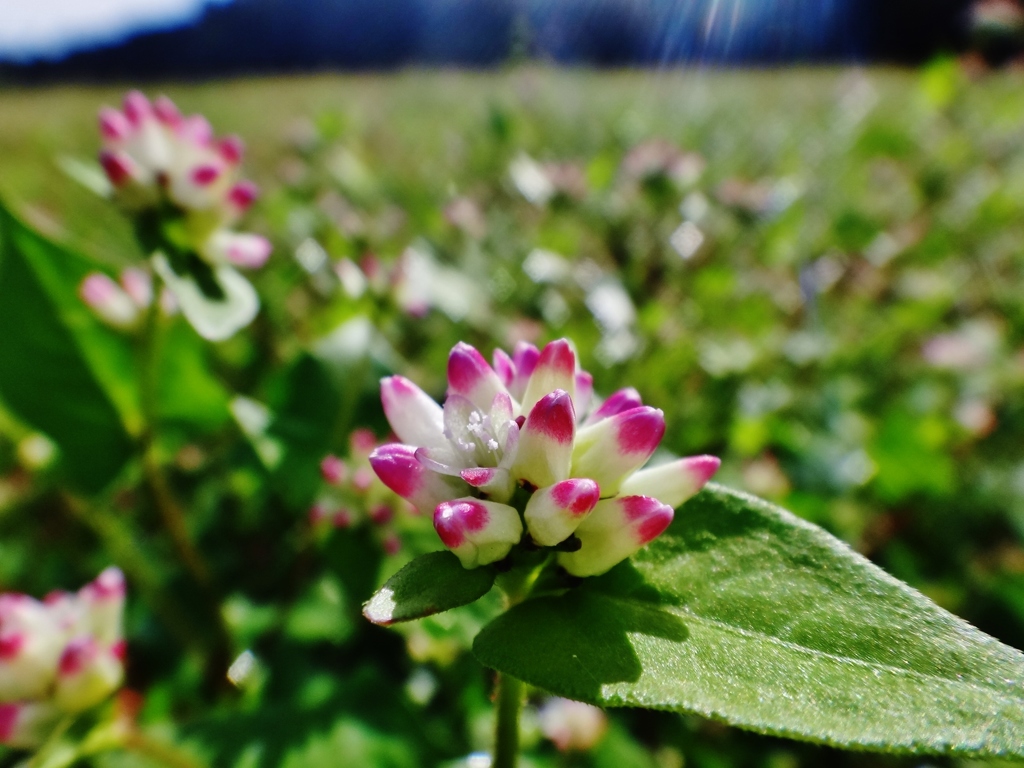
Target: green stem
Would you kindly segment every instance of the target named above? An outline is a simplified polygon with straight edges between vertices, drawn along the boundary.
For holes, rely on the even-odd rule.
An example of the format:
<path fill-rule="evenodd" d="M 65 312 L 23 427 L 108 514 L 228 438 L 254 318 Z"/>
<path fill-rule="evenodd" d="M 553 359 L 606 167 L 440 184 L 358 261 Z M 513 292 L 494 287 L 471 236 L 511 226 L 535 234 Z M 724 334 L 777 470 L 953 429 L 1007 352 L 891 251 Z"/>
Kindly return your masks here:
<path fill-rule="evenodd" d="M 54 728 L 45 741 L 29 760 L 24 764 L 25 768 L 39 768 L 45 765 L 49 759 L 53 756 L 64 735 L 70 728 L 74 724 L 76 717 L 68 714 Z M 70 760 L 64 764 L 70 764 Z"/>
<path fill-rule="evenodd" d="M 194 646 L 198 638 L 188 613 L 166 599 L 161 589 L 161 579 L 149 560 L 136 543 L 135 538 L 126 530 L 124 521 L 103 512 L 100 507 L 90 505 L 82 499 L 64 491 L 61 497 L 65 507 L 71 514 L 95 534 L 118 567 L 122 569 L 136 586 L 149 606 L 182 645 L 186 647 Z"/>
<path fill-rule="evenodd" d="M 192 756 L 176 748 L 171 744 L 156 740 L 139 731 L 133 731 L 124 738 L 123 745 L 125 749 L 147 758 L 170 768 L 205 768 L 205 764 Z"/>
<path fill-rule="evenodd" d="M 144 422 L 141 442 L 144 475 L 165 528 L 182 563 L 196 582 L 207 592 L 212 586 L 210 570 L 191 540 L 183 511 L 174 496 L 163 470 L 158 451 L 156 437 L 158 418 L 159 384 L 158 380 L 160 315 L 159 303 L 155 298 L 146 312 L 143 330 L 139 370 L 141 408 Z"/>
<path fill-rule="evenodd" d="M 175 496 L 161 462 L 156 438 L 159 416 L 160 305 L 155 295 L 145 317 L 141 343 L 139 373 L 141 410 L 144 421 L 141 442 L 143 473 L 163 525 L 183 566 L 197 586 L 203 598 L 205 612 L 214 630 L 213 645 L 207 660 L 207 683 L 212 687 L 222 687 L 231 652 L 231 636 L 220 608 L 221 601 L 213 579 L 211 570 L 193 542 L 189 532 L 184 511 Z"/>
<path fill-rule="evenodd" d="M 497 680 L 497 711 L 495 737 L 494 758 L 491 768 L 515 768 L 517 762 L 519 749 L 519 720 L 525 696 L 525 686 L 523 682 L 505 674 L 499 674 Z"/>

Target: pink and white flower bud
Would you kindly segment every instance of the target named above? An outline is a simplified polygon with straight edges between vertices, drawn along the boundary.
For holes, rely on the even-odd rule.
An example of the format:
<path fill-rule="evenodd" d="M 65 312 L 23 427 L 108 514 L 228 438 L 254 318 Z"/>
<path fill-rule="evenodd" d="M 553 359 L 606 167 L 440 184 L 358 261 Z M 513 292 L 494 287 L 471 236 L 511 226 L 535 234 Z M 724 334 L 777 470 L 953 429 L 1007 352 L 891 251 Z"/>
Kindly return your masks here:
<path fill-rule="evenodd" d="M 721 461 L 716 457 L 707 455 L 684 458 L 654 467 L 643 469 L 632 474 L 622 482 L 619 493 L 624 496 L 640 495 L 654 497 L 673 508 L 677 508 L 701 490 L 719 468 Z"/>
<path fill-rule="evenodd" d="M 449 356 L 447 371 L 448 377 L 448 395 L 458 395 L 467 399 L 480 410 L 488 410 L 495 396 L 506 391 L 498 375 L 475 348 L 463 342 L 459 342 L 453 348 Z"/>
<path fill-rule="evenodd" d="M 504 504 L 466 497 L 440 503 L 434 511 L 433 518 L 434 526 L 444 545 L 456 555 L 465 568 L 470 569 L 498 561 L 506 557 L 513 546 L 520 541 L 524 529 L 519 514 L 514 508 Z"/>
<path fill-rule="evenodd" d="M 29 749 L 39 746 L 56 725 L 62 715 L 58 709 L 48 702 L 27 701 L 15 703 L 0 703 L 0 744 L 17 749 Z"/>
<path fill-rule="evenodd" d="M 535 404 L 542 398 L 555 390 L 564 390 L 572 399 L 575 394 L 576 368 L 576 356 L 569 343 L 565 338 L 548 343 L 542 350 L 526 386 L 522 401 L 522 413 L 529 413 Z"/>
<path fill-rule="evenodd" d="M 391 376 L 381 380 L 381 394 L 384 411 L 390 426 L 399 440 L 414 446 L 442 446 L 447 444 L 444 434 L 444 415 L 442 407 L 414 383 L 401 376 Z"/>
<path fill-rule="evenodd" d="M 531 497 L 526 506 L 524 516 L 527 528 L 534 542 L 542 546 L 553 546 L 567 539 L 585 519 L 599 501 L 600 491 L 598 484 L 592 480 L 583 478 L 565 480 L 548 487 L 537 490 Z"/>
<path fill-rule="evenodd" d="M 439 474 L 426 468 L 416 457 L 416 447 L 394 443 L 379 447 L 370 456 L 369 461 L 378 478 L 390 489 L 413 504 L 421 512 L 426 513 L 432 511 L 441 502 L 460 496 L 467 490 L 467 486 L 460 481 Z"/>
<path fill-rule="evenodd" d="M 91 273 L 83 281 L 79 288 L 79 296 L 96 314 L 102 321 L 117 328 L 130 328 L 136 324 L 140 316 L 139 308 L 121 286 L 108 276 L 101 273 Z"/>
<path fill-rule="evenodd" d="M 55 617 L 44 604 L 25 595 L 5 594 L 0 596 L 0 703 L 40 698 L 46 695 L 52 676 L 52 672 L 62 651 L 63 638 Z"/>
<path fill-rule="evenodd" d="M 585 427 L 577 433 L 573 456 L 571 474 L 577 477 L 589 477 L 598 482 L 605 496 L 617 494 L 622 481 L 646 462 L 654 452 L 664 435 L 665 423 L 663 411 L 645 406 L 641 406 L 624 411 Z"/>
<path fill-rule="evenodd" d="M 59 662 L 53 701 L 60 710 L 71 713 L 83 711 L 99 703 L 121 684 L 123 676 L 123 647 L 119 644 L 112 646 L 101 645 L 95 638 L 86 636 L 72 640 L 65 648 Z"/>
<path fill-rule="evenodd" d="M 237 266 L 249 269 L 258 269 L 266 263 L 273 249 L 268 239 L 252 233 L 240 233 L 227 230 L 217 230 L 209 239 L 201 251 L 209 262 L 215 264 L 227 262 Z"/>
<path fill-rule="evenodd" d="M 593 748 L 603 737 L 607 729 L 607 717 L 602 709 L 588 704 L 568 699 L 556 697 L 548 700 L 539 711 L 540 728 L 545 737 L 552 741 L 560 751 L 584 751 Z"/>
<path fill-rule="evenodd" d="M 120 642 L 123 636 L 122 619 L 127 589 L 124 574 L 117 567 L 109 567 L 99 574 L 96 579 L 79 590 L 77 598 L 81 610 L 84 614 L 82 628 L 97 641 L 106 646 L 112 646 Z"/>
<path fill-rule="evenodd" d="M 139 309 L 144 309 L 150 306 L 153 300 L 153 287 L 151 274 L 143 269 L 129 267 L 125 269 L 120 275 L 120 283 L 125 292 Z"/>
<path fill-rule="evenodd" d="M 566 479 L 570 476 L 575 430 L 575 416 L 571 395 L 562 389 L 556 389 L 542 398 L 534 405 L 520 431 L 519 443 L 515 461 L 512 466 L 512 474 L 516 479 L 523 480 L 536 487 L 546 487 Z"/>
<path fill-rule="evenodd" d="M 674 514 L 673 508 L 654 498 L 643 496 L 623 496 L 600 501 L 574 532 L 583 544 L 578 551 L 558 554 L 558 562 L 572 575 L 584 577 L 602 574 L 633 554 L 662 533 L 672 521 Z"/>

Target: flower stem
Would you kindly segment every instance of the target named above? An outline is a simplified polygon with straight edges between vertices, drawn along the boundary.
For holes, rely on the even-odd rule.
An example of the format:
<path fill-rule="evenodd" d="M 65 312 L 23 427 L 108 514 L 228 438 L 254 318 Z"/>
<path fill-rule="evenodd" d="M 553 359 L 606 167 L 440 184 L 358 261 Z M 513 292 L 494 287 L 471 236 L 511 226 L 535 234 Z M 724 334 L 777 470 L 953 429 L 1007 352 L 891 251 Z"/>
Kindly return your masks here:
<path fill-rule="evenodd" d="M 102 543 L 116 565 L 120 567 L 137 587 L 153 611 L 182 645 L 186 647 L 195 646 L 198 635 L 194 631 L 191 615 L 165 597 L 160 588 L 160 576 L 137 544 L 136 539 L 126 528 L 125 521 L 113 517 L 99 506 L 92 506 L 79 497 L 65 492 L 60 495 L 64 505 L 68 512 L 92 531 Z"/>
<path fill-rule="evenodd" d="M 164 528 L 180 561 L 198 588 L 205 604 L 204 608 L 214 633 L 212 645 L 207 661 L 207 682 L 210 687 L 221 687 L 230 658 L 231 648 L 231 637 L 220 609 L 221 600 L 214 583 L 211 570 L 193 542 L 189 532 L 184 511 L 174 494 L 163 467 L 156 439 L 159 417 L 160 304 L 156 292 L 145 317 L 141 344 L 139 369 L 140 399 L 143 421 L 141 444 L 143 474 Z"/>
<path fill-rule="evenodd" d="M 519 720 L 525 696 L 525 686 L 523 682 L 505 674 L 499 674 L 497 680 L 497 711 L 495 737 L 494 758 L 491 768 L 515 768 L 517 762 L 519 749 Z"/>
<path fill-rule="evenodd" d="M 125 736 L 123 744 L 125 749 L 169 768 L 205 768 L 205 764 L 189 754 L 178 749 L 171 744 L 156 740 L 139 731 L 133 731 Z"/>

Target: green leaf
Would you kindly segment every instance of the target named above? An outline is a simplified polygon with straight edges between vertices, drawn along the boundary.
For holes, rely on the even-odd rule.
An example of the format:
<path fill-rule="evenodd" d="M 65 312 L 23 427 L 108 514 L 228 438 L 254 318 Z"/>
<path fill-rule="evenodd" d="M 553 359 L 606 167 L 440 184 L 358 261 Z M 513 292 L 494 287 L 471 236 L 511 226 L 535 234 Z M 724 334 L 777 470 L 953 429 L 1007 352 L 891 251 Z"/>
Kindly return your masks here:
<path fill-rule="evenodd" d="M 160 349 L 158 387 L 158 406 L 161 419 L 213 431 L 223 426 L 230 417 L 229 405 L 230 395 L 223 385 L 211 372 L 208 359 L 209 345 L 196 336 L 185 322 L 171 322 L 161 338 Z"/>
<path fill-rule="evenodd" d="M 0 395 L 10 410 L 21 419 L 48 434 L 60 446 L 62 464 L 71 482 L 86 492 L 96 492 L 114 478 L 134 449 L 124 421 L 138 425 L 138 404 L 132 374 L 132 353 L 125 341 L 101 325 L 78 298 L 76 289 L 89 270 L 86 261 L 37 235 L 0 206 L 0 361 Z"/>
<path fill-rule="evenodd" d="M 490 590 L 496 575 L 494 568 L 489 566 L 468 570 L 462 567 L 457 557 L 449 551 L 439 551 L 423 555 L 410 562 L 387 581 L 364 606 L 363 614 L 372 623 L 384 625 L 421 618 L 474 602 Z"/>
<path fill-rule="evenodd" d="M 699 714 L 752 730 L 840 746 L 896 752 L 1024 756 L 1024 655 L 975 629 L 884 572 L 822 530 L 769 503 L 712 484 L 680 510 L 670 528 L 648 548 L 606 574 L 569 591 L 524 602 L 492 622 L 477 637 L 473 651 L 483 664 L 564 696 L 606 706 L 635 706 Z"/>

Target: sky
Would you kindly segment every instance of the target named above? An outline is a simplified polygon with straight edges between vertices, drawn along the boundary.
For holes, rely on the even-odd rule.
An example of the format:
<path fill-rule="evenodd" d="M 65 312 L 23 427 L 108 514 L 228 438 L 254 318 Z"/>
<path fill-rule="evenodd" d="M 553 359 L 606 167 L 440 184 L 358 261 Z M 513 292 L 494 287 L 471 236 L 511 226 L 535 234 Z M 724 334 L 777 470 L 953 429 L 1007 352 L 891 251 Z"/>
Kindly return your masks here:
<path fill-rule="evenodd" d="M 206 5 L 226 3 L 231 0 L 0 0 L 0 60 L 21 61 L 59 58 L 74 51 L 100 44 L 118 41 L 135 32 L 156 30 L 190 22 L 199 16 Z"/>

